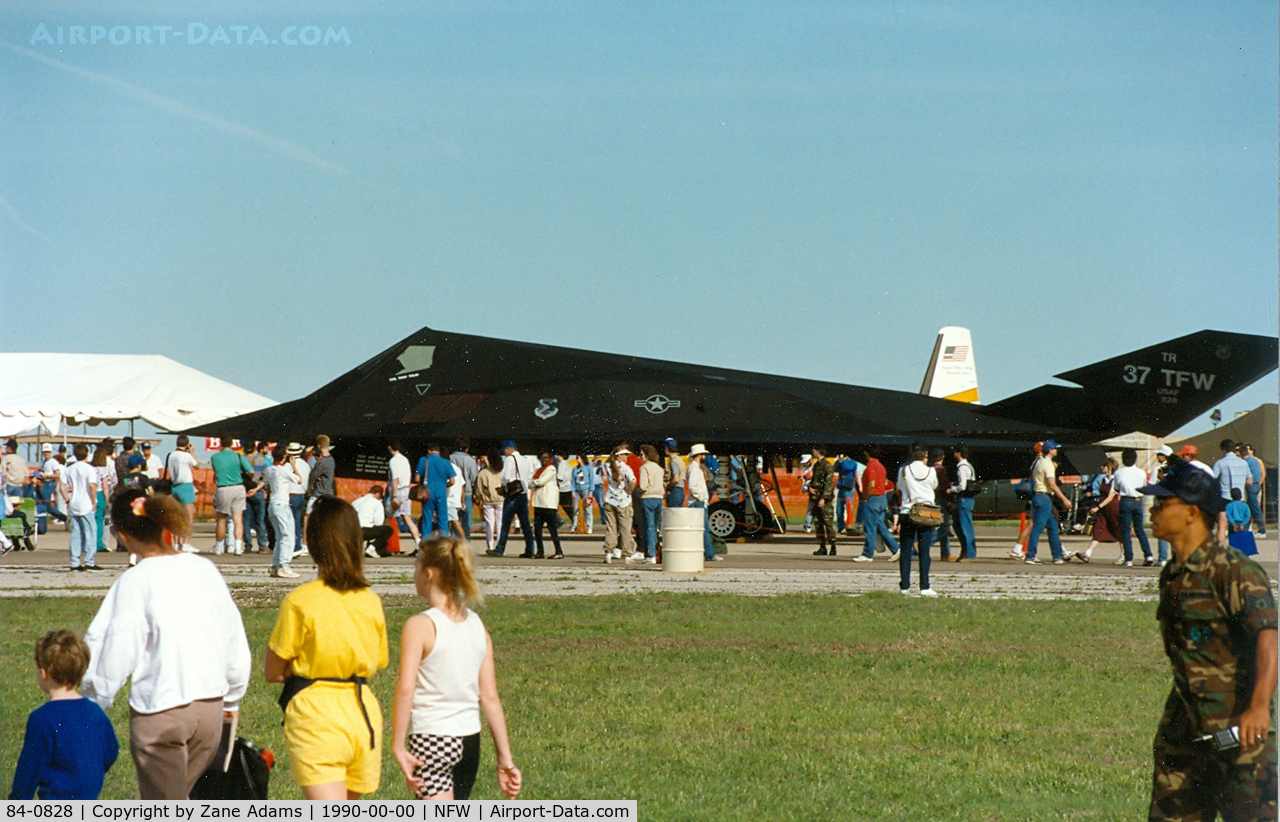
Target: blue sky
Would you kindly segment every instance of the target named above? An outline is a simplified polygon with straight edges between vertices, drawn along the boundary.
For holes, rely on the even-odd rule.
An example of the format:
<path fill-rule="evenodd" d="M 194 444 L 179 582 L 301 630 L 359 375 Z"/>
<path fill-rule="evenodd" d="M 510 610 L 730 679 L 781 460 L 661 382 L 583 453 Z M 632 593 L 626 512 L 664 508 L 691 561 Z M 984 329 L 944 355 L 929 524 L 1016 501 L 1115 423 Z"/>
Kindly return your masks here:
<path fill-rule="evenodd" d="M 1054 373 L 1204 328 L 1278 334 L 1277 4 L 1185 5 L 882 2 L 863 4 L 420 4 L 218 4 L 6 3 L 0 11 L 0 193 L 2 349 L 162 354 L 281 401 L 306 393 L 424 325 L 462 332 L 917 391 L 938 327 L 970 327 L 986 403 L 1044 383 Z M 171 25 L 185 34 L 190 23 L 209 27 L 206 42 L 49 44 L 38 31 Z M 268 39 L 297 38 L 307 26 L 345 31 L 349 42 L 235 44 L 259 26 Z M 1224 416 L 1277 398 L 1275 374 L 1223 405 Z M 221 25 L 232 42 L 210 42 Z"/>

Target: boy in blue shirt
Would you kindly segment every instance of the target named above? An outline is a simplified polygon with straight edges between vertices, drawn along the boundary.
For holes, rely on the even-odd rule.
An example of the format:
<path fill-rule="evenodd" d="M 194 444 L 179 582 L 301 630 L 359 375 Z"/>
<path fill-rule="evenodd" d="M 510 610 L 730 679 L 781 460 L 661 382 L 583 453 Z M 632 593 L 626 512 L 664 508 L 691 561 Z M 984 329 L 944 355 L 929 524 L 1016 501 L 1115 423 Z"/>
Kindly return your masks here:
<path fill-rule="evenodd" d="M 50 631 L 36 643 L 37 683 L 50 700 L 29 715 L 22 749 L 19 756 L 9 800 L 40 798 L 44 800 L 96 800 L 101 792 L 105 774 L 118 757 L 118 742 L 112 723 L 97 704 L 81 696 L 77 691 L 89 663 L 90 653 L 86 644 L 69 630 Z"/>
<path fill-rule="evenodd" d="M 1242 499 L 1241 489 L 1233 487 L 1231 491 L 1232 501 L 1226 504 L 1225 515 L 1231 532 L 1243 531 L 1248 527 L 1252 517 L 1249 507 Z"/>

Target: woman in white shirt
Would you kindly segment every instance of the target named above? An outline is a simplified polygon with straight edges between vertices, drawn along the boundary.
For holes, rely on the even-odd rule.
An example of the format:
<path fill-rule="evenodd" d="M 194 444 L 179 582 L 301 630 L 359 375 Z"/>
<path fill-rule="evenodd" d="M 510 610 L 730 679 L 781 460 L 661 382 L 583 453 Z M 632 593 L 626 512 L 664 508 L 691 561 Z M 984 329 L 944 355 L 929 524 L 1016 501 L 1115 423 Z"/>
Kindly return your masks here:
<path fill-rule="evenodd" d="M 96 549 L 99 553 L 105 550 L 105 520 L 108 503 L 117 485 L 117 477 L 111 454 L 111 447 L 104 445 L 98 445 L 95 451 L 91 463 L 97 474 L 96 523 Z"/>
<path fill-rule="evenodd" d="M 938 481 L 936 472 L 927 464 L 928 453 L 923 447 L 913 446 L 911 460 L 899 470 L 897 486 L 902 500 L 900 510 L 900 591 L 904 594 L 909 594 L 913 553 L 919 554 L 920 572 L 920 595 L 927 597 L 936 596 L 929 583 L 930 550 L 937 528 L 918 525 L 909 517 L 912 506 L 921 503 L 934 505 Z"/>
<path fill-rule="evenodd" d="M 543 536 L 544 525 L 549 529 L 551 539 L 555 548 L 553 559 L 564 559 L 558 533 L 558 515 L 559 495 L 558 472 L 551 453 L 543 452 L 539 457 L 541 465 L 532 478 L 534 521 L 535 559 L 545 559 Z"/>
<path fill-rule="evenodd" d="M 112 502 L 111 515 L 118 538 L 139 561 L 113 583 L 84 637 L 92 658 L 83 680 L 83 695 L 108 710 L 125 681 L 130 681 L 130 746 L 142 800 L 186 800 L 192 787 L 213 761 L 221 736 L 224 712 L 236 711 L 249 681 L 251 657 L 240 614 L 219 571 L 210 561 L 175 549 L 174 541 L 187 536 L 192 525 L 182 504 L 167 494 L 150 496 L 137 487 L 123 489 Z"/>
<path fill-rule="evenodd" d="M 635 541 L 632 532 L 633 509 L 632 504 L 632 492 L 635 488 L 636 476 L 625 460 L 631 453 L 626 447 L 615 448 L 608 461 L 605 473 L 608 486 L 605 493 L 603 514 L 606 528 L 604 544 L 604 563 L 610 564 L 621 540 L 621 552 L 630 563 L 635 550 Z"/>
<path fill-rule="evenodd" d="M 296 457 L 287 457 L 287 447 L 281 442 L 274 449 L 272 455 L 273 463 L 263 469 L 263 478 L 269 489 L 268 513 L 275 532 L 275 543 L 272 558 L 271 575 L 280 578 L 298 578 L 299 574 L 289 568 L 295 546 L 295 521 L 290 501 L 291 487 L 300 484 L 300 477 L 295 469 Z"/>

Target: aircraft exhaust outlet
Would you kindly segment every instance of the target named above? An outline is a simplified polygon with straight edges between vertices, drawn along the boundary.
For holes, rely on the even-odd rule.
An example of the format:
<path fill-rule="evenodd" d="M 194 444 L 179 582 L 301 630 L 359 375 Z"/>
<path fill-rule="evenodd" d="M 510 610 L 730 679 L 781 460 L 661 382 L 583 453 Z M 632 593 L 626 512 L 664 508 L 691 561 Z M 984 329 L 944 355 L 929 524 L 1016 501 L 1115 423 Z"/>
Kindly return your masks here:
<path fill-rule="evenodd" d="M 698 508 L 668 508 L 662 510 L 661 528 L 663 537 L 663 568 L 664 572 L 695 573 L 704 571 L 704 548 L 705 510 Z"/>

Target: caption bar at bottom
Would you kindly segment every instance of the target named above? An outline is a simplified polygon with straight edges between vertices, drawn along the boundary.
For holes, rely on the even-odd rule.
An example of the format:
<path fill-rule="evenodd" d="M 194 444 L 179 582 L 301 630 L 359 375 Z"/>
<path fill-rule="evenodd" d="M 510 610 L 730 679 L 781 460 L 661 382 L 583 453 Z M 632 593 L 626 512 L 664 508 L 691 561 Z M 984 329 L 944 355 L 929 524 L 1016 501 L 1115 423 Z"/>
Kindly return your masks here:
<path fill-rule="evenodd" d="M 535 820 L 590 819 L 636 820 L 637 800 L 602 800 L 468 801 L 434 802 L 372 800 L 339 802 L 311 801 L 75 801 L 36 800 L 32 801 L 5 801 L 4 820 L 52 820 L 126 822 L 151 822 L 155 820 L 264 819 L 331 820 Z"/>

